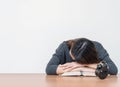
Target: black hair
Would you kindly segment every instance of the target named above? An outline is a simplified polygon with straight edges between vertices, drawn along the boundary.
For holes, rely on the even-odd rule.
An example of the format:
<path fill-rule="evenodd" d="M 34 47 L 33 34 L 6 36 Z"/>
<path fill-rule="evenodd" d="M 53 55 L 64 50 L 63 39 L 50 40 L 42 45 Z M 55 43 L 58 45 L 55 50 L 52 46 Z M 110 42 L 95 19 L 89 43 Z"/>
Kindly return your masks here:
<path fill-rule="evenodd" d="M 75 59 L 76 62 L 83 64 L 88 64 L 99 63 L 98 55 L 94 44 L 91 40 L 84 38 L 78 38 L 80 39 L 75 39 L 72 44 L 71 47 L 71 53 Z"/>

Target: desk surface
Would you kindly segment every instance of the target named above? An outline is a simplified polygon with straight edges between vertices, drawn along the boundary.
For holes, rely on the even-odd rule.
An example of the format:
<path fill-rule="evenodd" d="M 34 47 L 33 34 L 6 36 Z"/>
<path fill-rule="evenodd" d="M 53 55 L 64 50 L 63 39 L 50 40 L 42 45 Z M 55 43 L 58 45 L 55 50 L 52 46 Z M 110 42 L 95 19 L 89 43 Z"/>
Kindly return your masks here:
<path fill-rule="evenodd" d="M 94 77 L 64 77 L 53 75 L 37 74 L 0 74 L 0 87 L 120 87 L 120 75 L 114 76 L 109 76 L 105 79 L 103 80 L 98 79 L 100 78 Z"/>

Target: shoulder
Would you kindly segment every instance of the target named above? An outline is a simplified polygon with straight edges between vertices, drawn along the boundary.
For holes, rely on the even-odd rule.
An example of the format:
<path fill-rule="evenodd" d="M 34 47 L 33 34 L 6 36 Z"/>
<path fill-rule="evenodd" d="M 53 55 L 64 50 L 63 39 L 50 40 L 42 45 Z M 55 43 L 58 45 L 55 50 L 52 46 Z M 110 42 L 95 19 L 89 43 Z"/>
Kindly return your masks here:
<path fill-rule="evenodd" d="M 68 49 L 68 47 L 66 41 L 62 41 L 64 42 L 60 43 L 57 49 L 57 50 L 62 51 Z"/>
<path fill-rule="evenodd" d="M 63 41 L 63 42 L 59 44 L 58 48 L 66 48 L 67 46 L 67 45 L 66 41 Z"/>
<path fill-rule="evenodd" d="M 100 42 L 94 41 L 93 42 L 97 51 L 99 55 L 103 55 L 106 54 L 106 50 Z"/>
<path fill-rule="evenodd" d="M 109 55 L 106 50 L 101 43 L 94 41 L 93 42 L 96 48 L 97 53 L 98 51 L 98 56 L 101 60 L 107 57 L 108 59 Z"/>
<path fill-rule="evenodd" d="M 100 42 L 96 41 L 92 41 L 96 48 L 97 49 L 103 49 L 103 46 Z"/>

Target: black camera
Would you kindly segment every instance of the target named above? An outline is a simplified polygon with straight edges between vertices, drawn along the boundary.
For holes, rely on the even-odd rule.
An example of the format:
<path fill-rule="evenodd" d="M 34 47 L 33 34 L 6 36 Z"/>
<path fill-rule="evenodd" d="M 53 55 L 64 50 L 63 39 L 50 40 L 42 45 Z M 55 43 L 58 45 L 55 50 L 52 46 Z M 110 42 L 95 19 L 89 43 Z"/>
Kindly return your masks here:
<path fill-rule="evenodd" d="M 95 72 L 96 76 L 97 76 L 101 79 L 105 79 L 108 75 L 108 70 L 109 68 L 106 62 L 104 61 L 103 61 L 98 64 Z"/>

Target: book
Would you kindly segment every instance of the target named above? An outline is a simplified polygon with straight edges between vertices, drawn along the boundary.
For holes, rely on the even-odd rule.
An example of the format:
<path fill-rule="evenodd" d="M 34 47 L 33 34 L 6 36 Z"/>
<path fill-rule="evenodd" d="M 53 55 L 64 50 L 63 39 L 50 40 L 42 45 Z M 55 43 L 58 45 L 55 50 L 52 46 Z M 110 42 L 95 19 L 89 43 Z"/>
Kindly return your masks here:
<path fill-rule="evenodd" d="M 83 71 L 75 71 L 73 72 L 66 72 L 62 74 L 59 75 L 62 76 L 92 76 L 90 77 L 96 76 L 95 73 L 96 72 Z"/>

